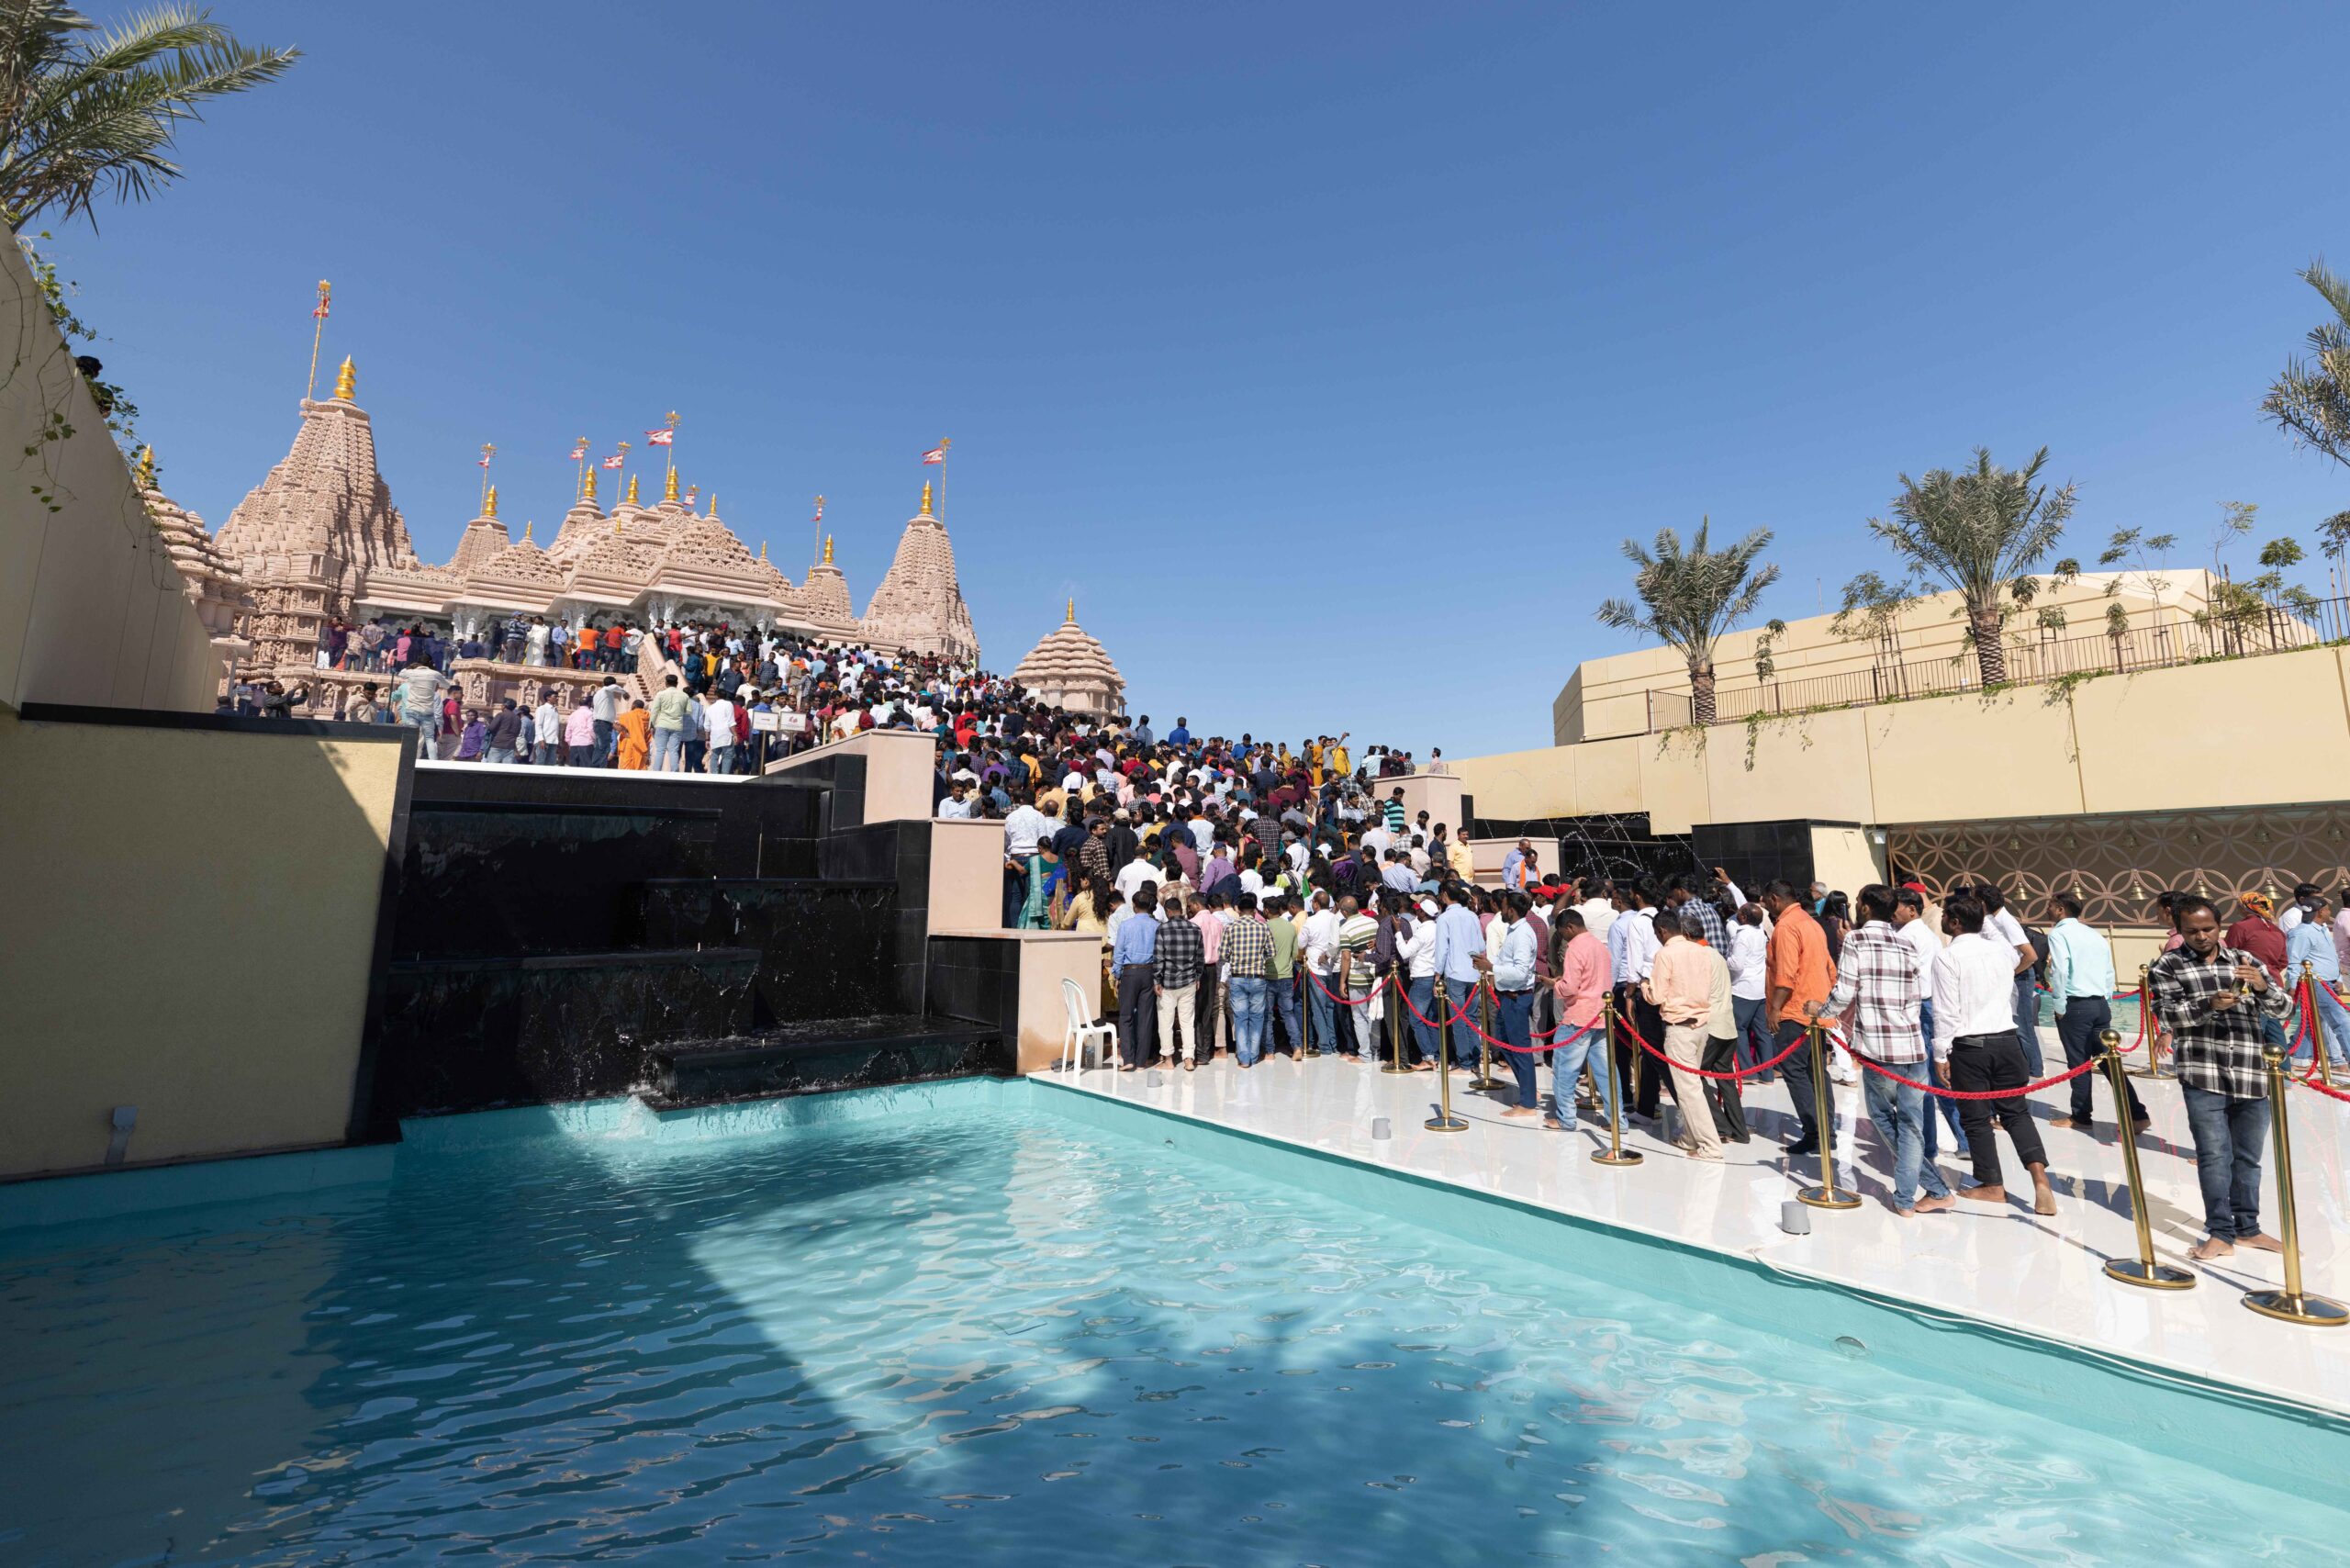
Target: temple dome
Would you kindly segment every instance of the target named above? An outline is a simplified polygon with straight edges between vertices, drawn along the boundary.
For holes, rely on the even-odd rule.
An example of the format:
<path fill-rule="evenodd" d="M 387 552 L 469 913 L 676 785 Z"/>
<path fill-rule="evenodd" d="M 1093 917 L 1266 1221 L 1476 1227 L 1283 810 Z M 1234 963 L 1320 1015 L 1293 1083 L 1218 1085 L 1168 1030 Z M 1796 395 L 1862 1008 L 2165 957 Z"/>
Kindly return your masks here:
<path fill-rule="evenodd" d="M 1013 671 L 1012 678 L 1042 700 L 1076 712 L 1107 716 L 1124 711 L 1124 678 L 1099 642 L 1082 631 L 1075 621 L 1072 599 L 1064 621 L 1035 646 Z"/>

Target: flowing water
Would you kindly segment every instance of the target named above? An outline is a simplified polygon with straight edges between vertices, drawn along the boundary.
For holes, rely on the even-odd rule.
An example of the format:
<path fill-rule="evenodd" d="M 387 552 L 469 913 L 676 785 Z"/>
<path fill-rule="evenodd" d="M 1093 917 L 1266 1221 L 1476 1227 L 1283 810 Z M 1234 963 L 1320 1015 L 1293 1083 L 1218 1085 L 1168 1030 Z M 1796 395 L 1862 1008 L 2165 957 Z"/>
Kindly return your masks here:
<path fill-rule="evenodd" d="M 1606 1281 L 1537 1265 L 1040 1113 L 979 1107 L 685 1147 L 551 1137 L 472 1153 L 404 1151 L 390 1186 L 15 1235 L 1 1250 L 0 1562 L 365 1562 L 440 1558 L 1134 1564 L 1888 1562 L 1930 1564 L 2340 1562 L 2350 1518 L 1870 1365 L 1790 1344 Z"/>

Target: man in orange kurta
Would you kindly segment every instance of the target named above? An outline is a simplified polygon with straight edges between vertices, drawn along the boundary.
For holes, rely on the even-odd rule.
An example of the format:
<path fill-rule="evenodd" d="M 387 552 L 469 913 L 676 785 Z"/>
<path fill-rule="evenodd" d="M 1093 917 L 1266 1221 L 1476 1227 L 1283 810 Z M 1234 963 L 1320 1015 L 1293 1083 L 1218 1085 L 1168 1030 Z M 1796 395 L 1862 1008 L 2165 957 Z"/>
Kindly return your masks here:
<path fill-rule="evenodd" d="M 642 700 L 636 700 L 616 722 L 618 764 L 622 770 L 643 770 L 648 767 L 650 753 L 651 720 Z"/>
<path fill-rule="evenodd" d="M 1807 1019 L 1824 1006 L 1836 978 L 1834 965 L 1828 957 L 1825 935 L 1817 921 L 1796 899 L 1790 885 L 1775 880 L 1764 889 L 1761 901 L 1774 922 L 1766 950 L 1766 1021 L 1773 1029 L 1776 1050 L 1783 1050 L 1805 1036 Z M 1799 1122 L 1800 1137 L 1786 1148 L 1794 1156 L 1817 1152 L 1827 1131 L 1818 1126 L 1813 1073 L 1825 1070 L 1825 1062 L 1815 1062 L 1808 1044 L 1788 1058 L 1783 1070 Z"/>

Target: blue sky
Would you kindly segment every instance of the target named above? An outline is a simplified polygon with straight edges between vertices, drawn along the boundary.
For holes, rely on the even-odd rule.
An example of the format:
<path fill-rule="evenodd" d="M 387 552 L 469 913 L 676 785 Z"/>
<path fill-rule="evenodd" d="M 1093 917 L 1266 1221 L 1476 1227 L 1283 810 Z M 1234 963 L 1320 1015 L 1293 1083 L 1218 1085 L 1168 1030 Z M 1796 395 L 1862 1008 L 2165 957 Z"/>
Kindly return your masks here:
<path fill-rule="evenodd" d="M 1550 700 L 1577 660 L 1633 646 L 1591 616 L 1628 578 L 1619 542 L 1712 516 L 1718 533 L 1769 525 L 1785 577 L 1765 612 L 1798 616 L 1878 554 L 1863 529 L 1907 471 L 2051 446 L 2053 473 L 2082 486 L 2070 548 L 2087 555 L 2119 525 L 2210 538 L 2224 499 L 2260 502 L 2263 538 L 2350 507 L 2350 479 L 2259 422 L 2256 401 L 2320 310 L 2294 270 L 2328 250 L 2350 264 L 2345 189 L 2324 160 L 2350 129 L 2333 82 L 2350 14 L 2333 7 L 1190 6 L 304 6 L 219 0 L 216 13 L 249 38 L 306 50 L 294 74 L 184 135 L 185 184 L 51 242 L 159 451 L 167 488 L 217 526 L 291 441 L 319 277 L 336 285 L 327 362 L 352 353 L 392 490 L 427 556 L 444 559 L 476 505 L 478 444 L 495 441 L 504 517 L 550 532 L 570 498 L 574 436 L 610 447 L 680 410 L 679 465 L 796 578 L 811 554 L 810 498 L 821 491 L 859 609 L 886 567 L 935 437 L 956 438 L 947 520 L 990 666 L 1006 670 L 1074 598 L 1147 711 L 1235 734 L 1334 733 L 1459 755 L 1548 744 Z"/>

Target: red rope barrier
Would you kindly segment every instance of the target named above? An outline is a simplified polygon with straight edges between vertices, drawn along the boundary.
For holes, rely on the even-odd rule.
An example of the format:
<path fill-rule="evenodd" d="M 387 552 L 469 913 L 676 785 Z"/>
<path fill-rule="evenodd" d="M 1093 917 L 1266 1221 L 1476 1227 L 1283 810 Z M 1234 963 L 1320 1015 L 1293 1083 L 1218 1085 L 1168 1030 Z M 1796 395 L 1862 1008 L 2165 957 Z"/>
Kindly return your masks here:
<path fill-rule="evenodd" d="M 1807 1042 L 1800 1036 L 1779 1055 L 1753 1066 L 1727 1072 L 1717 1072 L 1678 1063 L 1640 1036 L 1628 1019 L 1618 1017 L 1618 1028 L 1641 1048 L 1671 1069 L 1690 1072 L 1703 1079 L 1717 1081 L 1736 1081 L 1774 1069 L 1787 1059 Z"/>
<path fill-rule="evenodd" d="M 1420 1014 L 1408 996 L 1408 990 L 1398 976 L 1394 981 L 1398 994 L 1407 1012 L 1423 1025 L 1432 1029 L 1445 1029 L 1463 1020 L 1473 1002 L 1476 992 L 1473 987 L 1452 1019 L 1440 1024 L 1431 1020 Z"/>
<path fill-rule="evenodd" d="M 1478 992 L 1472 989 L 1469 1002 L 1464 1002 L 1462 1013 L 1455 1020 L 1465 1024 L 1470 1032 L 1495 1048 L 1520 1054 L 1538 1054 L 1568 1045 L 1599 1025 L 1595 1024 L 1581 1025 L 1562 1041 L 1558 1039 L 1559 1032 L 1568 1026 L 1563 1024 L 1543 1035 L 1544 1042 L 1523 1047 L 1513 1045 L 1486 1033 L 1474 1023 L 1467 1020 L 1467 1010 Z M 1477 990 L 1490 990 L 1489 982 L 1483 982 Z"/>
<path fill-rule="evenodd" d="M 2015 1088 L 1992 1091 L 1962 1092 L 1912 1080 L 1894 1071 L 1846 1045 L 1844 1048 L 1862 1065 L 1897 1082 L 1940 1097 L 1961 1101 L 1986 1101 L 2011 1098 L 2067 1082 L 2095 1069 L 2098 1058 L 2092 1057 L 2065 1073 Z"/>
<path fill-rule="evenodd" d="M 2339 1101 L 2350 1103 L 2350 1094 L 2335 1089 L 2321 1081 L 2313 1060 L 2310 1076 L 2290 1080 L 2300 1086 L 2312 1090 L 2322 1094 Z"/>

